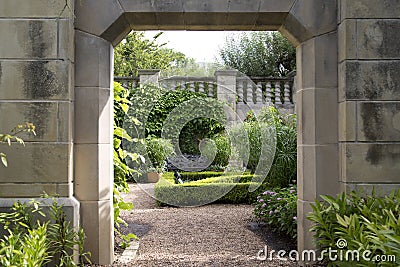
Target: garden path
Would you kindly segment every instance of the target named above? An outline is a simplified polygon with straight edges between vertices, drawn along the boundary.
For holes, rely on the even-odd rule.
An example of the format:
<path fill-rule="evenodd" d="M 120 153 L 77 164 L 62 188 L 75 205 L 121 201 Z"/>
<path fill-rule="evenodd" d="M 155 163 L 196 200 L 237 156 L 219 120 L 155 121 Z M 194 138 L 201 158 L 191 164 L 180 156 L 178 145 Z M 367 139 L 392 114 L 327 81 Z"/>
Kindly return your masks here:
<path fill-rule="evenodd" d="M 130 192 L 124 200 L 133 202 L 135 206 L 134 210 L 124 213 L 123 217 L 129 225 L 124 231 L 132 231 L 140 237 L 140 244 L 138 256 L 132 263 L 123 265 L 113 265 L 117 266 L 217 266 L 296 266 L 296 263 L 285 260 L 276 259 L 263 261 L 257 260 L 257 253 L 267 245 L 269 250 L 292 249 L 293 245 L 284 238 L 271 234 L 268 230 L 254 222 L 252 212 L 254 208 L 250 205 L 226 205 L 216 204 L 190 208 L 158 207 L 155 200 L 133 183 Z M 145 184 L 144 186 L 152 188 L 153 184 Z"/>

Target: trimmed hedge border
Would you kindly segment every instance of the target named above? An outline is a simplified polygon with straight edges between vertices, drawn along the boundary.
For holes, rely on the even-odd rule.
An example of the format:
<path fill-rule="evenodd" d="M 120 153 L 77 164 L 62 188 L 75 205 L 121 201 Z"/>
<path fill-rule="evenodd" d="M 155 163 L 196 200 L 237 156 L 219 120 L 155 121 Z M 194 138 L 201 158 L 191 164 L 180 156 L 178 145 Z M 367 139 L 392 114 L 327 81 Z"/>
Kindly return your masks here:
<path fill-rule="evenodd" d="M 255 202 L 259 194 L 266 190 L 266 184 L 261 186 L 253 192 L 248 191 L 249 186 L 256 183 L 250 182 L 252 175 L 238 175 L 213 177 L 186 183 L 184 184 L 174 184 L 173 174 L 168 173 L 163 175 L 163 177 L 155 186 L 155 196 L 159 205 L 188 206 L 194 206 L 200 203 L 206 203 L 210 200 L 214 203 L 245 204 L 251 204 Z M 241 182 L 235 183 L 239 178 Z"/>

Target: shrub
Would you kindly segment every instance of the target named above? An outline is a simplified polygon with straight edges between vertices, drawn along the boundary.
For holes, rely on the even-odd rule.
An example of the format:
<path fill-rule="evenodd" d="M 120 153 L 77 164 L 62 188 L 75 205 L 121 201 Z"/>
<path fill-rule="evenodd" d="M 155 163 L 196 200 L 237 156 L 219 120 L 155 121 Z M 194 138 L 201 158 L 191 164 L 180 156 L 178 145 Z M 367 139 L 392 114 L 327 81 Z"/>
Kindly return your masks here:
<path fill-rule="evenodd" d="M 83 252 L 84 233 L 82 229 L 75 230 L 67 219 L 62 207 L 54 200 L 50 207 L 45 211 L 42 207 L 40 202 L 33 200 L 31 202 L 25 203 L 15 202 L 9 213 L 0 213 L 0 224 L 8 234 L 4 238 L 0 240 L 0 264 L 3 266 L 42 266 L 48 262 L 52 262 L 57 266 L 82 266 L 84 261 L 89 262 L 88 253 Z M 79 264 L 73 261 L 75 254 L 79 259 Z M 43 224 L 44 219 L 48 221 Z"/>
<path fill-rule="evenodd" d="M 206 142 L 204 146 L 201 148 L 201 152 L 210 160 L 214 159 L 213 160 L 212 165 L 223 167 L 227 166 L 229 163 L 229 159 L 231 155 L 231 146 L 229 138 L 225 135 L 221 134 L 219 134 L 211 138 L 214 142 L 216 151 L 213 151 L 214 146 L 212 146 L 211 142 Z"/>
<path fill-rule="evenodd" d="M 296 179 L 297 167 L 297 140 L 296 119 L 295 115 L 284 115 L 271 106 L 269 109 L 264 108 L 260 113 L 258 121 L 250 111 L 247 116 L 247 121 L 241 124 L 235 126 L 230 129 L 230 137 L 238 154 L 247 163 L 246 167 L 253 173 L 255 173 L 260 162 L 260 157 L 263 153 L 261 165 L 263 164 L 261 172 L 266 169 L 270 163 L 271 167 L 267 176 L 267 182 L 274 187 L 286 187 Z M 275 151 L 272 150 L 275 144 Z"/>
<path fill-rule="evenodd" d="M 297 197 L 296 188 L 292 186 L 288 188 L 284 188 L 273 191 L 268 190 L 257 196 L 257 202 L 254 211 L 254 215 L 258 218 L 266 222 L 270 226 L 272 230 L 285 234 L 295 239 L 297 236 Z"/>
<path fill-rule="evenodd" d="M 249 204 L 253 202 L 255 198 L 263 189 L 259 189 L 253 192 L 249 192 L 248 188 L 252 183 L 249 182 L 245 183 L 236 183 L 233 187 L 232 183 L 227 183 L 185 184 L 175 185 L 168 181 L 162 179 L 162 180 L 155 185 L 155 196 L 160 205 L 165 204 L 176 206 L 189 206 L 207 204 L 211 201 L 211 203 L 223 203 L 238 204 L 242 203 Z"/>
<path fill-rule="evenodd" d="M 164 170 L 165 166 L 165 160 L 166 160 L 168 156 L 172 155 L 174 152 L 173 146 L 170 141 L 165 139 L 152 137 L 148 137 L 145 142 L 146 146 L 148 159 L 149 161 L 147 165 L 148 168 L 154 168 L 157 172 L 161 173 Z"/>
<path fill-rule="evenodd" d="M 221 107 L 214 107 L 217 100 L 208 98 L 205 94 L 182 89 L 181 90 L 169 91 L 153 85 L 146 84 L 131 90 L 129 98 L 132 107 L 131 115 L 140 121 L 142 124 L 133 130 L 138 133 L 134 137 L 143 138 L 150 136 L 162 137 L 162 133 L 165 121 L 171 115 L 173 110 L 178 107 L 182 107 L 185 112 L 191 112 L 194 110 L 189 107 L 183 108 L 188 103 L 195 100 L 197 105 L 206 107 L 210 106 L 214 108 L 212 115 L 218 119 L 213 119 L 210 115 L 209 110 L 205 109 L 203 114 L 195 114 L 199 116 L 183 125 L 183 129 L 178 129 L 178 123 L 172 130 L 178 132 L 180 136 L 176 136 L 179 141 L 180 150 L 184 153 L 193 154 L 199 154 L 199 144 L 202 139 L 211 137 L 223 131 L 224 127 L 222 122 L 225 118 L 221 101 Z M 193 114 L 187 114 L 177 113 L 178 118 L 174 117 L 171 119 L 184 119 Z"/>
<path fill-rule="evenodd" d="M 211 177 L 216 177 L 220 176 L 224 174 L 223 172 L 214 172 L 209 171 L 205 172 L 181 172 L 182 180 L 185 181 L 195 181 L 205 179 Z M 174 181 L 174 175 L 172 172 L 168 172 L 163 174 L 163 178 L 166 180 Z"/>
<path fill-rule="evenodd" d="M 336 198 L 329 196 L 321 196 L 322 202 L 317 200 L 312 207 L 313 211 L 307 218 L 316 224 L 310 229 L 314 232 L 315 239 L 318 246 L 321 250 L 330 248 L 335 249 L 357 250 L 361 254 L 368 249 L 371 253 L 368 257 L 372 258 L 378 255 L 395 255 L 395 262 L 374 262 L 366 261 L 360 256 L 359 261 L 329 261 L 326 254 L 324 258 L 324 263 L 328 263 L 328 266 L 349 266 L 349 265 L 362 266 L 400 266 L 400 189 L 387 196 L 379 196 L 373 191 L 371 195 L 363 195 L 354 191 L 347 195 L 345 193 L 339 194 Z M 345 248 L 337 246 L 338 239 L 345 243 Z"/>

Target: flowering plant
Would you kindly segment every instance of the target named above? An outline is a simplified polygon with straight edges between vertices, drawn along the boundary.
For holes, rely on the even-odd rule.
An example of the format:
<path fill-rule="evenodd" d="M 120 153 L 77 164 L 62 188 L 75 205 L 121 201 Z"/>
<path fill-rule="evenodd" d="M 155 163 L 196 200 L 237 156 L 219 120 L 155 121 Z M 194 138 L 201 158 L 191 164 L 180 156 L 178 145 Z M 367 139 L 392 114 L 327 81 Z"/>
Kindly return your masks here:
<path fill-rule="evenodd" d="M 294 238 L 298 237 L 297 236 L 297 191 L 295 186 L 289 186 L 291 187 L 279 189 L 272 191 L 267 190 L 258 196 L 254 211 L 254 215 L 258 218 L 266 222 L 274 231 L 286 234 Z"/>

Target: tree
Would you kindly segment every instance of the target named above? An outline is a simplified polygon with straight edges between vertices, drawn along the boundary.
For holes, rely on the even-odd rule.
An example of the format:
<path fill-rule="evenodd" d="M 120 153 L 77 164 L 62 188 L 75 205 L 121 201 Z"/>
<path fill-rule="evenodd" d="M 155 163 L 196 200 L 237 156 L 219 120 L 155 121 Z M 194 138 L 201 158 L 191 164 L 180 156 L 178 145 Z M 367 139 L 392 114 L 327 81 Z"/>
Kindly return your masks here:
<path fill-rule="evenodd" d="M 179 67 L 183 66 L 192 59 L 186 57 L 183 53 L 164 47 L 165 44 L 157 44 L 156 40 L 162 33 L 155 35 L 152 40 L 146 39 L 143 32 L 137 32 L 133 31 L 114 49 L 114 76 L 137 76 L 137 71 L 140 69 L 155 69 L 168 70 L 175 67 Z"/>
<path fill-rule="evenodd" d="M 296 55 L 295 48 L 278 32 L 251 32 L 232 35 L 227 38 L 224 45 L 219 51 L 219 55 L 223 64 L 229 67 L 237 69 L 248 76 L 285 76 L 291 71 L 295 69 L 296 61 Z"/>

